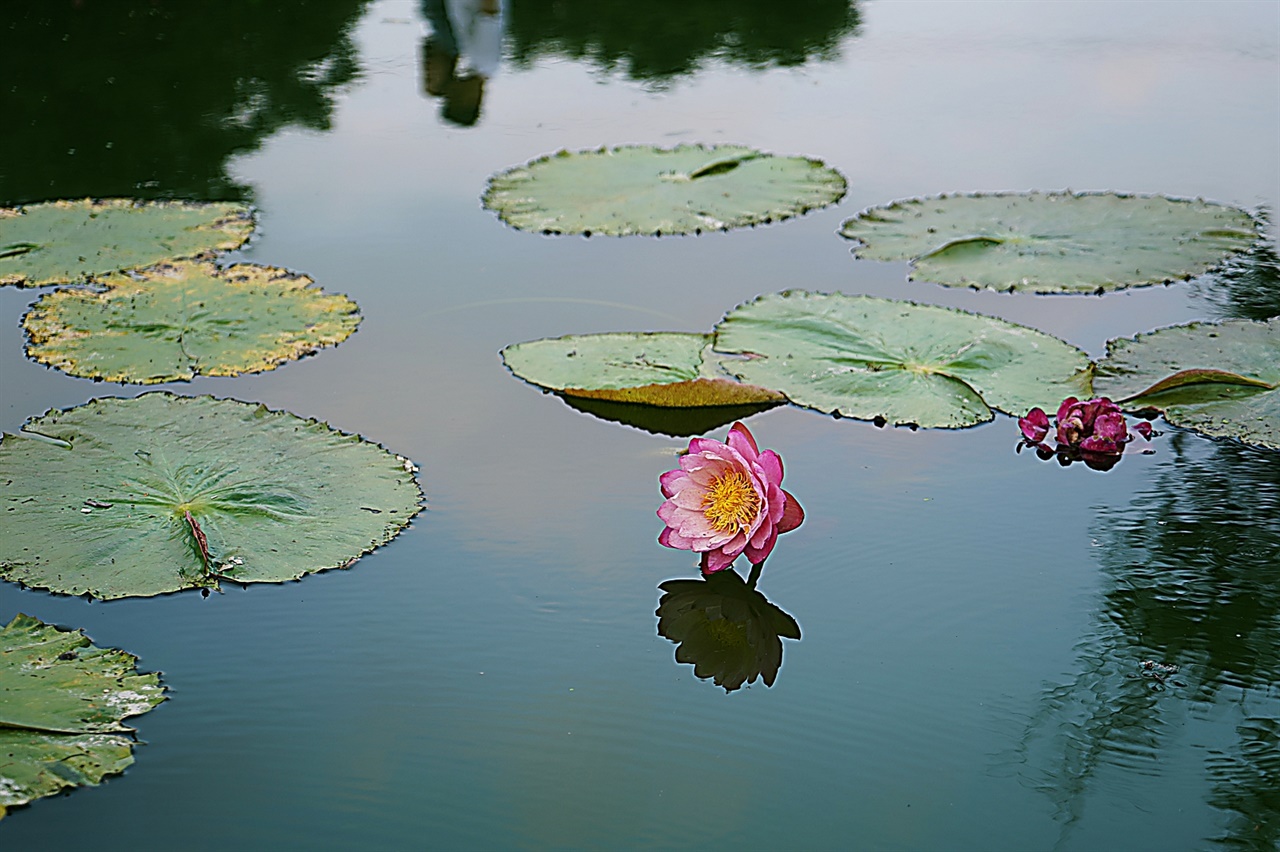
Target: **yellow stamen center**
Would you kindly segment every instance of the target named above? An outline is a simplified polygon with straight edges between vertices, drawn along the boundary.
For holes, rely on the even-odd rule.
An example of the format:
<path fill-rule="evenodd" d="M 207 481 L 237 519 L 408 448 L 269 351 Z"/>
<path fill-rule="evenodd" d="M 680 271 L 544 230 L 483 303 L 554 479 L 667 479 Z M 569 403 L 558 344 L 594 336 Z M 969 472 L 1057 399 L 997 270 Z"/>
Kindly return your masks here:
<path fill-rule="evenodd" d="M 722 532 L 745 530 L 759 512 L 759 498 L 748 477 L 740 471 L 732 471 L 715 480 L 702 500 L 702 509 L 705 516 L 715 529 Z"/>

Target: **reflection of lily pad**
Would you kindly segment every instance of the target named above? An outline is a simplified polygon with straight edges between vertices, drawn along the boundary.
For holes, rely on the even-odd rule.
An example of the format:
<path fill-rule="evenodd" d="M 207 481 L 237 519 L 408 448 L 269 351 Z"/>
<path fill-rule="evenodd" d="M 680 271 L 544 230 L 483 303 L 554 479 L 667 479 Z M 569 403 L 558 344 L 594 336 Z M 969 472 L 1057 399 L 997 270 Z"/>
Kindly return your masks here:
<path fill-rule="evenodd" d="M 1127 409 L 1159 409 L 1169 423 L 1215 437 L 1233 438 L 1257 446 L 1280 449 L 1280 317 L 1264 322 L 1234 319 L 1217 324 L 1197 323 L 1166 328 L 1132 338 L 1108 341 L 1108 356 L 1097 364 L 1096 391 L 1123 402 Z"/>
<path fill-rule="evenodd" d="M 698 233 L 704 230 L 725 230 L 785 219 L 835 202 L 845 194 L 846 182 L 839 173 L 817 161 L 801 157 L 779 157 L 741 146 L 682 145 L 668 150 L 647 146 L 626 146 L 573 153 L 562 151 L 492 176 L 483 203 L 514 228 L 554 234 L 657 235 Z"/>
<path fill-rule="evenodd" d="M 239 582 L 281 582 L 317 571 L 350 565 L 357 557 L 392 539 L 420 509 L 420 493 L 410 462 L 356 436 L 339 433 L 325 424 L 242 402 L 154 393 L 134 399 L 100 399 L 67 411 L 54 411 L 28 422 L 23 433 L 5 436 L 0 446 L 0 577 L 35 587 L 102 598 L 152 595 L 193 587 L 216 588 L 219 580 Z"/>
<path fill-rule="evenodd" d="M 687 407 L 676 408 L 561 395 L 565 403 L 571 407 L 607 421 L 622 423 L 648 432 L 678 437 L 704 435 L 711 431 L 782 404 L 786 400 L 745 405 L 722 405 L 691 408 Z"/>
<path fill-rule="evenodd" d="M 738 382 L 721 374 L 714 365 L 720 360 L 709 351 L 710 335 L 672 332 L 636 333 L 627 332 L 569 336 L 531 341 L 506 347 L 501 354 L 508 369 L 527 382 L 574 397 L 673 408 L 750 405 L 783 402 L 785 397 L 775 391 Z"/>
<path fill-rule="evenodd" d="M 990 420 L 990 407 L 1011 414 L 1025 414 L 1032 406 L 1055 407 L 1065 396 L 1089 396 L 1090 361 L 1082 351 L 1042 332 L 991 317 L 945 308 L 865 296 L 789 291 L 760 297 L 731 311 L 716 329 L 715 351 L 752 356 L 722 364 L 743 380 L 780 390 L 794 403 L 828 413 L 896 424 L 956 428 Z"/>
<path fill-rule="evenodd" d="M 33 286 L 71 282 L 114 271 L 132 269 L 218 250 L 232 250 L 245 243 L 254 225 L 246 207 L 234 203 L 136 202 L 126 199 L 59 201 L 16 208 L 0 208 L 0 283 Z"/>
<path fill-rule="evenodd" d="M 1230 254 L 1248 249 L 1258 237 L 1257 221 L 1242 209 L 1206 202 L 1108 193 L 1038 193 L 958 195 L 900 201 L 864 211 L 843 224 L 841 235 L 861 242 L 857 257 L 882 261 L 912 261 L 914 278 L 946 285 L 1050 293 L 1091 293 L 1190 278 L 1215 266 Z"/>
<path fill-rule="evenodd" d="M 157 675 L 136 673 L 136 657 L 118 650 L 96 648 L 80 631 L 64 631 L 21 613 L 0 631 L 0 792 L 0 811 L 74 786 L 98 784 L 105 775 L 119 773 L 132 762 L 132 738 L 112 732 L 129 732 L 122 719 L 148 711 L 165 699 Z"/>
<path fill-rule="evenodd" d="M 36 360 L 81 377 L 147 384 L 190 379 L 196 375 L 227 376 L 264 371 L 348 338 L 360 321 L 355 304 L 342 295 L 331 295 L 311 286 L 311 279 L 274 268 L 243 264 L 220 270 L 210 262 L 182 262 L 151 267 L 140 273 L 116 274 L 99 279 L 107 290 L 62 289 L 42 296 L 23 321 L 29 335 L 28 354 Z"/>

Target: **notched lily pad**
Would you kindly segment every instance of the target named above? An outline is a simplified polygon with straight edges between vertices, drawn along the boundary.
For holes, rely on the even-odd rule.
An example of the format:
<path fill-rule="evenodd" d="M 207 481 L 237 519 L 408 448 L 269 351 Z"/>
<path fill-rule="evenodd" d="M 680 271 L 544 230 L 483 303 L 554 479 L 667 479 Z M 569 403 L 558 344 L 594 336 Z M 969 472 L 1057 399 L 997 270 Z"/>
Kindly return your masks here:
<path fill-rule="evenodd" d="M 748 356 L 723 365 L 742 380 L 778 389 L 796 404 L 827 413 L 898 425 L 959 428 L 991 420 L 991 408 L 1013 415 L 1024 414 L 1033 407 L 1056 407 L 1066 396 L 1089 397 L 1091 364 L 1084 352 L 1045 333 L 988 316 L 946 308 L 865 296 L 790 291 L 762 296 L 731 311 L 715 330 L 715 352 Z"/>
<path fill-rule="evenodd" d="M 570 397 L 671 408 L 697 408 L 782 403 L 786 398 L 778 392 L 732 380 L 718 368 L 720 358 L 709 351 L 710 335 L 677 332 L 631 333 L 624 332 L 570 336 L 532 341 L 507 347 L 500 352 L 506 366 L 520 379 Z"/>
<path fill-rule="evenodd" d="M 190 588 L 216 589 L 220 582 L 282 582 L 325 569 L 344 567 L 397 535 L 421 509 L 421 495 L 412 463 L 354 435 L 343 434 L 322 423 L 239 401 L 152 393 L 133 399 L 107 398 L 31 420 L 18 435 L 5 434 L 0 445 L 0 577 L 29 586 L 104 599 L 153 595 Z"/>
<path fill-rule="evenodd" d="M 1129 410 L 1153 409 L 1161 412 L 1168 422 L 1213 437 L 1233 438 L 1255 446 L 1280 450 L 1280 317 L 1266 321 L 1230 320 L 1219 323 L 1196 323 L 1166 328 L 1131 338 L 1108 341 L 1107 356 L 1097 364 L 1096 391 L 1120 402 Z"/>
<path fill-rule="evenodd" d="M 841 235 L 859 242 L 856 257 L 882 261 L 911 261 L 913 278 L 953 286 L 1042 293 L 1097 293 L 1190 278 L 1211 269 L 1235 253 L 1249 249 L 1259 238 L 1259 221 L 1242 209 L 1203 201 L 1110 193 L 1035 192 L 958 195 L 900 201 L 864 211 L 842 225 Z"/>
<path fill-rule="evenodd" d="M 577 152 L 560 151 L 492 176 L 482 203 L 514 228 L 552 234 L 654 235 L 689 234 L 763 224 L 788 218 L 837 202 L 846 192 L 846 181 L 840 173 L 818 161 L 802 157 L 781 157 L 738 145 L 683 145 L 668 149 L 636 145 Z"/>
<path fill-rule="evenodd" d="M 0 283 L 29 287 L 76 282 L 115 271 L 134 269 L 170 260 L 239 248 L 248 238 L 254 226 L 248 207 L 239 204 L 168 201 L 135 202 L 129 199 L 87 200 L 57 201 L 16 208 L 0 208 Z"/>
<path fill-rule="evenodd" d="M 228 376 L 265 371 L 346 339 L 360 322 L 357 305 L 345 296 L 323 293 L 309 278 L 276 268 L 245 264 L 219 269 L 211 262 L 186 261 L 153 266 L 138 273 L 116 273 L 99 279 L 106 290 L 63 289 L 44 295 L 24 318 L 29 357 L 73 375 L 102 380 L 145 384 L 192 379 L 195 375 Z"/>
<path fill-rule="evenodd" d="M 132 762 L 133 741 L 122 719 L 147 712 L 166 699 L 157 674 L 138 674 L 135 657 L 120 650 L 96 648 L 82 632 L 64 630 L 19 613 L 0 633 L 0 816 L 5 809 L 76 786 L 98 784 L 105 775 L 119 773 Z"/>

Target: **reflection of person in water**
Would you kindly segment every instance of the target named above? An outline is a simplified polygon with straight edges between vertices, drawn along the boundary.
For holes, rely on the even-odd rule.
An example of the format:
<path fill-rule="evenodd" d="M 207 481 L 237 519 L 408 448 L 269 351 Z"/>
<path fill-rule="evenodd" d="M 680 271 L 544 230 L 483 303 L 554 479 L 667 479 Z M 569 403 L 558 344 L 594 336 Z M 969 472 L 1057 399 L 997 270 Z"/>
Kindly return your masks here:
<path fill-rule="evenodd" d="M 461 126 L 472 126 L 478 121 L 486 80 L 497 71 L 501 56 L 502 24 L 502 0 L 423 0 L 423 12 L 431 27 L 431 34 L 425 38 L 422 58 L 425 93 L 442 99 L 441 114 L 446 121 Z"/>

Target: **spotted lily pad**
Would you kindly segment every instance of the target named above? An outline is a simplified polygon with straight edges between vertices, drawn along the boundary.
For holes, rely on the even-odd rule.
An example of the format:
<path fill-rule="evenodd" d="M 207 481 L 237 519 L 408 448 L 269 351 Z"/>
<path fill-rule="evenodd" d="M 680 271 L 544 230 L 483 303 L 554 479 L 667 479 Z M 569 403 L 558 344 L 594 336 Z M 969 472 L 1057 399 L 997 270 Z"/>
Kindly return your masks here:
<path fill-rule="evenodd" d="M 886 423 L 952 428 L 968 426 L 992 419 L 991 407 L 1008 414 L 1024 414 L 1033 407 L 1056 407 L 1067 395 L 1088 398 L 1092 365 L 1085 353 L 1045 333 L 991 317 L 946 308 L 865 296 L 788 291 L 763 296 L 731 311 L 716 329 L 715 352 L 745 356 L 722 364 L 742 380 L 777 389 L 795 403 L 827 413 Z"/>
<path fill-rule="evenodd" d="M 340 433 L 322 423 L 243 402 L 153 392 L 134 399 L 107 398 L 31 420 L 18 435 L 5 434 L 0 449 L 0 577 L 34 587 L 101 598 L 154 595 L 189 588 L 217 588 L 219 582 L 281 582 L 326 569 L 343 567 L 397 535 L 420 509 L 421 494 L 410 462 L 356 436 Z"/>
<path fill-rule="evenodd" d="M 195 375 L 228 376 L 264 371 L 346 339 L 361 321 L 355 304 L 345 296 L 328 294 L 311 286 L 312 279 L 275 268 L 243 264 L 220 270 L 211 262 L 185 261 L 154 266 L 139 273 L 117 273 L 98 279 L 107 288 L 100 292 L 84 289 L 63 289 L 44 295 L 23 320 L 29 337 L 27 351 L 32 358 L 76 376 L 143 384 L 192 379 Z"/>
<path fill-rule="evenodd" d="M 122 719 L 150 711 L 166 697 L 157 675 L 136 673 L 136 657 L 120 650 L 96 648 L 82 632 L 62 630 L 21 613 L 0 630 L 0 816 L 5 809 L 76 786 L 98 784 L 105 775 L 119 773 L 132 762 L 133 741 Z"/>
<path fill-rule="evenodd" d="M 1266 321 L 1232 320 L 1216 323 L 1196 323 L 1166 328 L 1131 338 L 1108 341 L 1107 357 L 1098 362 L 1094 390 L 1118 401 L 1130 410 L 1153 409 L 1160 411 L 1168 422 L 1213 437 L 1233 438 L 1257 446 L 1280 450 L 1280 317 Z"/>
<path fill-rule="evenodd" d="M 127 199 L 58 201 L 17 208 L 0 208 L 0 283 L 30 287 L 73 282 L 115 271 L 139 268 L 178 258 L 186 258 L 214 251 L 236 249 L 248 239 L 254 224 L 246 206 L 232 203 L 201 203 L 170 201 L 137 202 Z"/>
<path fill-rule="evenodd" d="M 1259 237 L 1258 222 L 1245 210 L 1204 201 L 1106 193 L 1035 192 L 944 196 L 901 201 L 868 210 L 845 222 L 839 233 L 862 244 L 854 253 L 862 259 L 912 262 L 912 278 L 946 285 L 1046 293 L 1095 293 L 1190 278 L 1209 270 L 1234 253 L 1248 249 Z"/>
<path fill-rule="evenodd" d="M 672 332 L 642 333 L 625 332 L 569 336 L 514 344 L 501 351 L 505 365 L 517 376 L 530 383 L 573 397 L 669 408 L 691 408 L 779 403 L 786 399 L 778 392 L 735 381 L 718 369 L 720 358 L 710 351 L 710 335 Z"/>
<path fill-rule="evenodd" d="M 741 146 L 682 145 L 667 150 L 650 146 L 626 146 L 578 152 L 561 151 L 493 176 L 483 197 L 484 205 L 513 227 L 550 234 L 662 235 L 695 233 L 756 225 L 789 218 L 840 200 L 847 189 L 842 175 L 818 161 L 802 157 L 779 157 Z"/>

